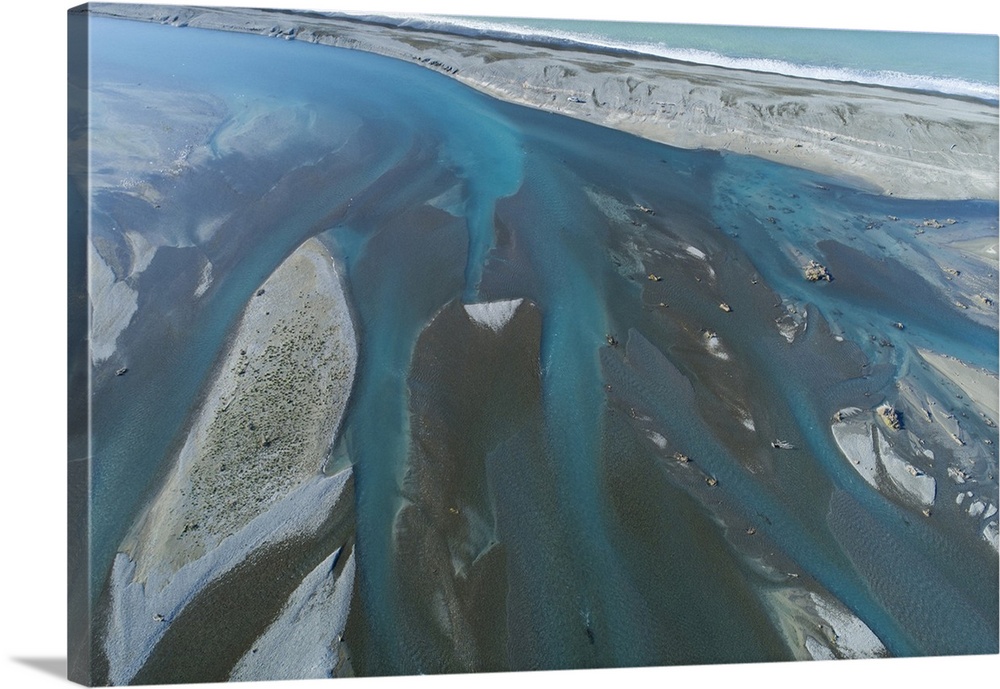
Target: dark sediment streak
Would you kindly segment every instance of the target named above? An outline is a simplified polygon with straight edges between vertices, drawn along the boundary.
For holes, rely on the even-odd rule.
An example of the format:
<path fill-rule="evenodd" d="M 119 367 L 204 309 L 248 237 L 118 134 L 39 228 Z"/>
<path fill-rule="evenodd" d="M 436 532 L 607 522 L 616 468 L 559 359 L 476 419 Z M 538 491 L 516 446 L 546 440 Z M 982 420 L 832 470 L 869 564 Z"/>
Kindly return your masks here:
<path fill-rule="evenodd" d="M 506 547 L 499 539 L 495 504 L 504 499 L 488 480 L 487 462 L 504 463 L 496 454 L 498 445 L 523 431 L 539 414 L 538 344 L 541 320 L 536 308 L 524 304 L 499 333 L 473 322 L 458 302 L 453 302 L 435 317 L 417 341 L 409 381 L 412 442 L 403 489 L 407 502 L 398 515 L 395 528 L 396 568 L 400 595 L 398 603 L 407 643 L 419 671 L 472 671 L 509 669 L 508 634 L 520 633 L 504 624 L 508 578 Z M 447 626 L 440 628 L 446 611 Z"/>
<path fill-rule="evenodd" d="M 700 479 L 688 484 L 664 469 L 662 461 L 649 452 L 649 446 L 638 440 L 626 414 L 616 410 L 607 414 L 602 486 L 606 492 L 609 510 L 609 528 L 636 591 L 640 594 L 637 600 L 624 601 L 645 631 L 638 644 L 632 664 L 689 664 L 788 660 L 788 651 L 750 586 L 739 556 L 718 531 L 698 501 L 687 495 L 705 484 Z M 709 627 L 702 620 L 717 619 L 724 610 L 725 625 Z M 682 553 L 698 553 L 694 561 L 678 556 Z M 701 473 L 693 467 L 688 473 Z"/>
<path fill-rule="evenodd" d="M 899 321 L 931 331 L 939 337 L 968 342 L 996 338 L 996 331 L 976 324 L 964 317 L 919 275 L 896 259 L 887 256 L 877 257 L 835 241 L 820 241 L 817 246 L 824 254 L 831 270 L 836 277 L 830 287 L 832 292 L 853 303 L 861 304 L 881 314 L 884 318 Z"/>
<path fill-rule="evenodd" d="M 402 434 L 406 427 L 404 378 L 418 333 L 443 304 L 458 297 L 462 289 L 468 236 L 461 220 L 423 202 L 448 190 L 456 181 L 445 171 L 432 175 L 420 173 L 437 152 L 431 147 L 414 146 L 405 162 L 354 199 L 346 221 L 325 234 L 345 254 L 351 299 L 357 316 L 361 347 L 356 383 L 345 420 L 342 447 L 354 464 L 360 517 L 358 527 L 358 582 L 345 636 L 352 641 L 352 664 L 358 674 L 399 674 L 411 663 L 399 637 L 402 631 L 393 615 L 393 585 L 389 576 L 394 540 L 391 532 L 400 499 L 398 482 L 406 440 Z"/>

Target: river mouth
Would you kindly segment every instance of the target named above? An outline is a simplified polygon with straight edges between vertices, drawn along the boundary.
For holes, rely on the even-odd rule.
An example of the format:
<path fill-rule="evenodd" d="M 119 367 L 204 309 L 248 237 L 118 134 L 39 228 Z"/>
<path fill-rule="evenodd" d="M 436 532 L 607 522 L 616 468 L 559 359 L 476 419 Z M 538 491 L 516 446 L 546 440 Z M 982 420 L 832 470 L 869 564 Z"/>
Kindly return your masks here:
<path fill-rule="evenodd" d="M 907 201 L 877 198 L 828 178 L 753 158 L 670 148 L 616 131 L 495 101 L 418 66 L 364 53 L 249 36 L 96 19 L 94 29 L 97 142 L 106 158 L 93 200 L 91 252 L 109 286 L 103 308 L 135 305 L 93 365 L 93 591 L 98 597 L 126 533 L 162 484 L 242 311 L 266 279 L 306 240 L 316 236 L 337 262 L 357 334 L 358 372 L 325 469 L 353 471 L 355 586 L 338 669 L 366 675 L 764 661 L 802 657 L 773 598 L 832 601 L 796 613 L 804 620 L 834 606 L 878 638 L 873 654 L 996 653 L 996 553 L 967 515 L 974 501 L 996 506 L 996 422 L 952 389 L 953 382 L 918 366 L 918 347 L 959 358 L 985 376 L 996 376 L 997 331 L 967 313 L 990 266 L 955 249 L 996 232 L 996 203 Z M 831 418 L 845 407 L 872 415 L 885 399 L 903 409 L 904 427 L 889 442 L 939 486 L 933 519 L 901 496 L 859 479 L 831 434 Z M 933 610 L 935 596 L 948 603 L 931 629 L 885 586 L 905 586 L 876 546 L 892 537 L 899 562 L 921 561 L 934 585 L 923 588 L 920 610 Z M 99 136 L 124 125 L 126 144 L 150 138 L 171 164 L 143 171 L 138 155 Z M 932 398 L 945 407 L 931 414 L 959 416 L 958 443 L 918 422 L 918 404 Z M 807 281 L 808 261 L 824 262 L 834 280 Z M 832 639 L 808 637 L 835 656 L 852 657 Z M 309 549 L 310 568 L 343 544 Z M 844 533 L 853 510 L 866 533 Z M 126 64 L 121 57 L 141 45 L 141 61 Z M 134 103 L 156 103 L 154 119 Z M 964 508 L 951 507 L 975 484 Z M 957 466 L 968 486 L 948 477 Z"/>

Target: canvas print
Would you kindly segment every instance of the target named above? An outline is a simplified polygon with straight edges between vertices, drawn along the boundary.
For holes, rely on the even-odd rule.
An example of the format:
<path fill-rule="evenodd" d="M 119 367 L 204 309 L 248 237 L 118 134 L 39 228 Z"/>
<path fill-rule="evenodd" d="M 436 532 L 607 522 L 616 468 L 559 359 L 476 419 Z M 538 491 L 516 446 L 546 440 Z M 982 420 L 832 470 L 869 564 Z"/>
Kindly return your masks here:
<path fill-rule="evenodd" d="M 69 331 L 70 677 L 88 685 L 113 685 L 983 654 L 998 653 L 998 85 L 996 36 L 353 14 L 304 11 L 93 3 L 69 10 Z"/>

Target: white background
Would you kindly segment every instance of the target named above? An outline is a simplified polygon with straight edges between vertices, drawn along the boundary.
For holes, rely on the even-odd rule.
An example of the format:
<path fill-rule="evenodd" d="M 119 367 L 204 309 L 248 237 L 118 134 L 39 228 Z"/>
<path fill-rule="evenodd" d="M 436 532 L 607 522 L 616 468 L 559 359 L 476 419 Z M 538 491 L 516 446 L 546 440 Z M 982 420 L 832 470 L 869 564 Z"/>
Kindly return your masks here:
<path fill-rule="evenodd" d="M 65 132 L 65 11 L 71 4 L 46 0 L 6 3 L 2 31 L 3 71 L 0 139 L 3 182 L 0 222 L 0 401 L 0 502 L 3 512 L 0 524 L 0 677 L 4 688 L 64 686 L 65 644 Z M 950 0 L 928 3 L 863 0 L 698 1 L 658 3 L 580 0 L 488 0 L 478 3 L 449 0 L 375 0 L 371 3 L 330 0 L 232 2 L 202 1 L 202 5 L 248 5 L 313 9 L 579 18 L 924 31 L 998 33 L 997 13 L 981 0 Z M 568 681 L 584 689 L 622 682 L 639 687 L 792 684 L 814 687 L 911 683 L 915 688 L 946 685 L 956 688 L 994 686 L 1000 670 L 1000 656 L 964 658 L 779 664 L 740 666 L 355 680 L 352 685 L 379 688 L 478 687 L 495 689 L 513 682 L 527 689 Z M 285 689 L 325 686 L 316 681 L 304 683 L 279 682 L 260 685 Z"/>

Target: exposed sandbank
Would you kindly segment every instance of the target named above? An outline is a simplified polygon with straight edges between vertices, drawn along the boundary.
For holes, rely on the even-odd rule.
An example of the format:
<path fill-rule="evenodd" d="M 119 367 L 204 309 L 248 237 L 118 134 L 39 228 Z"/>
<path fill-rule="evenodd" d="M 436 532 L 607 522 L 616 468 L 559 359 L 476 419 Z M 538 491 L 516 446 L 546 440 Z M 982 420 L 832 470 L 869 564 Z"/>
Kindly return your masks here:
<path fill-rule="evenodd" d="M 858 659 L 885 657 L 890 654 L 883 644 L 865 623 L 832 597 L 825 597 L 799 587 L 787 586 L 772 589 L 766 592 L 765 599 L 775 615 L 776 624 L 786 638 L 797 660 L 807 660 Z"/>
<path fill-rule="evenodd" d="M 306 576 L 286 604 L 279 617 L 255 643 L 253 648 L 242 657 L 231 674 L 230 681 L 253 681 L 265 677 L 278 677 L 290 679 L 328 678 L 340 662 L 338 644 L 346 626 L 355 574 L 355 559 L 353 551 L 345 555 L 340 548 Z M 347 558 L 346 564 L 338 576 L 335 570 L 341 556 Z"/>
<path fill-rule="evenodd" d="M 851 180 L 885 194 L 909 198 L 998 199 L 998 105 L 956 97 L 848 83 L 822 81 L 685 63 L 636 55 L 608 54 L 381 26 L 350 19 L 269 10 L 97 4 L 88 6 L 93 14 L 205 28 L 261 34 L 367 51 L 416 63 L 449 76 L 491 96 L 612 127 L 670 145 L 748 154 Z"/>
<path fill-rule="evenodd" d="M 972 367 L 956 358 L 939 354 L 923 349 L 917 349 L 920 356 L 937 370 L 941 374 L 961 389 L 976 406 L 995 423 L 1000 422 L 999 400 L 1000 382 L 995 374 L 988 371 Z"/>
<path fill-rule="evenodd" d="M 523 300 L 517 299 L 503 301 L 467 304 L 464 307 L 470 318 L 478 324 L 498 332 L 508 323 Z"/>
<path fill-rule="evenodd" d="M 344 410 L 353 380 L 357 355 L 354 331 L 332 258 L 319 241 L 311 238 L 284 261 L 249 302 L 229 350 L 177 460 L 176 467 L 126 547 L 139 566 L 137 576 L 142 580 L 150 567 L 168 564 L 175 569 L 201 556 L 262 512 L 300 483 L 318 473 Z"/>
<path fill-rule="evenodd" d="M 882 429 L 878 427 L 880 420 L 873 420 L 870 413 L 853 414 L 845 418 L 852 411 L 842 410 L 838 418 L 842 419 L 832 425 L 831 430 L 837 445 L 850 464 L 865 481 L 880 491 L 893 493 L 908 504 L 927 509 L 934 504 L 936 496 L 936 480 L 913 463 L 919 460 L 914 453 L 907 453 L 900 448 L 907 444 L 914 446 L 906 430 L 895 431 L 906 436 L 906 442 L 900 440 L 891 444 Z M 927 463 L 928 457 L 922 456 L 923 463 Z"/>
<path fill-rule="evenodd" d="M 91 311 L 90 347 L 92 362 L 97 365 L 109 358 L 115 351 L 117 338 L 130 322 L 138 307 L 138 294 L 129 283 L 123 280 L 116 280 L 114 273 L 92 243 L 89 253 L 89 292 Z"/>
<path fill-rule="evenodd" d="M 105 645 L 111 682 L 131 681 L 181 610 L 208 584 L 260 550 L 317 530 L 336 506 L 352 473 L 349 468 L 329 478 L 320 472 L 343 415 L 353 381 L 357 357 L 355 334 L 333 259 L 319 240 L 309 239 L 287 258 L 252 296 L 164 485 L 135 525 L 115 561 L 111 579 L 111 617 Z M 345 616 L 353 574 L 337 584 L 324 608 L 337 608 Z M 325 591 L 333 583 L 317 574 L 316 588 Z"/>
<path fill-rule="evenodd" d="M 172 624 L 206 587 L 244 562 L 285 541 L 304 536 L 313 536 L 331 512 L 352 510 L 351 493 L 347 488 L 352 475 L 350 468 L 330 477 L 315 475 L 200 558 L 194 559 L 174 571 L 165 564 L 146 561 L 138 563 L 122 552 L 116 556 L 110 580 L 110 613 L 103 646 L 108 662 L 108 681 L 113 684 L 128 684 L 143 667 L 158 644 L 168 632 Z M 136 564 L 142 564 L 147 571 L 144 579 L 139 578 Z M 349 605 L 349 596 L 337 598 L 345 607 Z M 354 580 L 345 578 L 343 586 L 351 588 Z"/>

